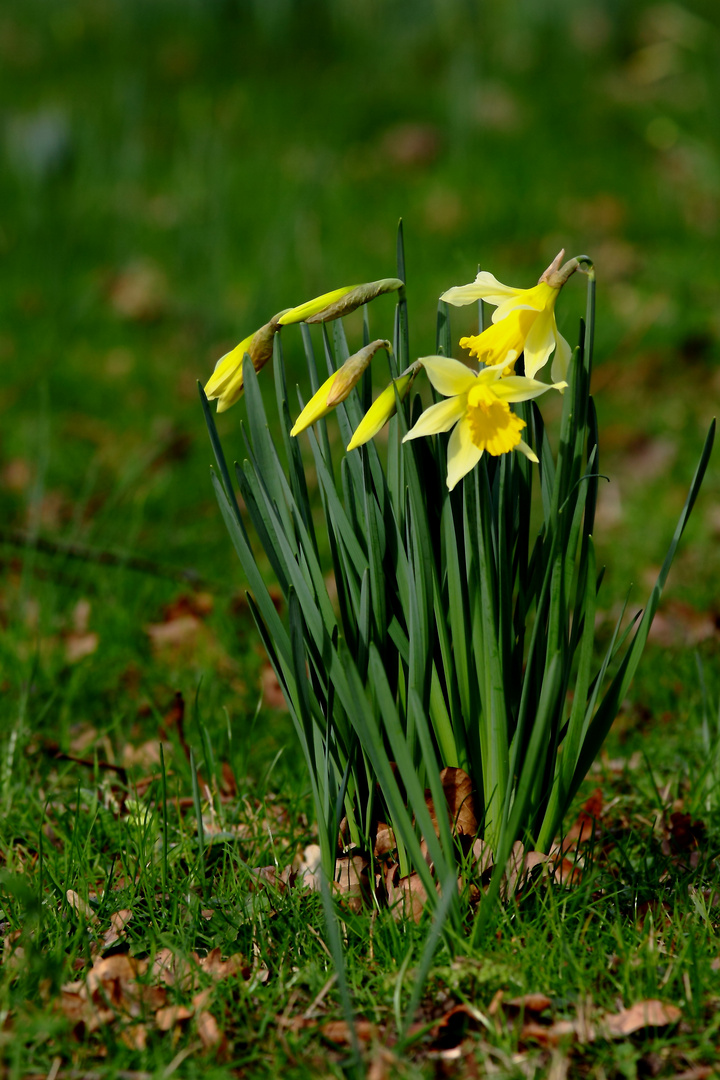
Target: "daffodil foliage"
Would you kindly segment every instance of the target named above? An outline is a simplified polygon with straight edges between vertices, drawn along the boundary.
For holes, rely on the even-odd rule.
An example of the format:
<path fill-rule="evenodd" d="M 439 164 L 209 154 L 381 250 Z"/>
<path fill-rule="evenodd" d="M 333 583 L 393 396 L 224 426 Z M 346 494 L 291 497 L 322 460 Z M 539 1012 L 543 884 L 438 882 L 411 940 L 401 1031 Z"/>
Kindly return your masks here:
<path fill-rule="evenodd" d="M 594 280 L 589 260 L 555 261 L 534 288 L 512 289 L 484 272 L 470 285 L 451 288 L 440 301 L 435 354 L 412 358 L 409 352 L 402 246 L 399 242 L 398 278 L 340 291 L 274 317 L 256 342 L 245 341 L 242 365 L 234 355 L 210 384 L 223 401 L 243 387 L 246 405 L 239 462 L 230 475 L 206 397 L 201 394 L 218 466 L 212 482 L 246 577 L 250 607 L 295 724 L 312 788 L 326 874 L 332 875 L 339 843 L 372 853 L 380 823 L 388 825 L 402 874 L 416 869 L 430 899 L 459 920 L 458 863 L 464 854 L 452 820 L 430 808 L 443 806 L 442 768 L 459 767 L 471 777 L 479 833 L 491 846 L 499 873 L 514 840 L 548 851 L 561 828 L 564 813 L 598 752 L 636 669 L 673 556 L 699 488 L 711 448 L 712 429 L 658 581 L 641 616 L 626 630 L 619 623 L 608 647 L 599 654 L 593 637 L 599 580 L 592 535 L 599 479 L 598 432 L 590 391 Z M 341 318 L 350 304 L 398 290 L 393 333 L 371 341 L 367 308 L 363 346 L 349 348 Z M 588 312 L 574 354 L 556 329 L 555 304 L 570 272 L 587 270 Z M 481 301 L 497 308 L 488 328 L 460 342 L 462 359 L 455 359 L 448 306 Z M 307 381 L 296 396 L 289 393 L 279 328 L 306 316 L 323 325 L 292 330 L 306 355 Z M 538 402 L 547 394 L 562 395 L 562 419 L 552 437 L 545 428 Z M 262 547 L 286 602 L 279 612 L 257 563 Z M 267 416 L 259 384 L 260 378 L 274 379 L 277 416 Z M 389 362 L 389 381 L 372 404 L 372 373 Z M 272 343 L 272 370 L 255 371 Z"/>

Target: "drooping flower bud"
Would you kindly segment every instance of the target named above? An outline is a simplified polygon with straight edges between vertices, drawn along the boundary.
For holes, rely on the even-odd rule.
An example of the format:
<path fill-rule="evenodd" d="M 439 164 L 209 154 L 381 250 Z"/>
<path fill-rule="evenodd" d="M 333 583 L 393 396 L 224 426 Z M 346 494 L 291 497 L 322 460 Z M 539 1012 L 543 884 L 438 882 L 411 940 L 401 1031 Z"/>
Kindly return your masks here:
<path fill-rule="evenodd" d="M 273 354 L 273 338 L 280 328 L 276 315 L 272 320 L 244 339 L 233 349 L 218 360 L 213 373 L 204 389 L 208 400 L 218 399 L 217 413 L 224 412 L 239 400 L 243 392 L 243 372 L 242 367 L 245 354 L 249 355 L 256 373 L 269 362 Z"/>
<path fill-rule="evenodd" d="M 354 285 L 340 288 L 322 295 L 295 307 L 287 309 L 276 317 L 281 325 L 288 325 L 306 321 L 338 302 L 347 295 L 360 287 Z"/>
<path fill-rule="evenodd" d="M 407 395 L 419 369 L 422 365 L 417 361 L 384 389 L 369 409 L 356 429 L 350 442 L 347 447 L 348 452 L 370 441 L 396 413 L 398 399 L 402 402 Z"/>
<path fill-rule="evenodd" d="M 348 358 L 340 368 L 324 382 L 302 411 L 290 433 L 294 437 L 323 417 L 348 397 L 350 393 L 360 380 L 375 354 L 381 349 L 389 350 L 391 346 L 389 341 L 379 338 Z"/>
<path fill-rule="evenodd" d="M 280 316 L 281 326 L 304 321 L 310 324 L 321 323 L 334 320 L 348 314 L 382 294 L 396 290 L 403 286 L 403 282 L 397 278 L 386 278 L 373 282 L 347 287 L 328 293 L 295 308 L 290 309 Z"/>

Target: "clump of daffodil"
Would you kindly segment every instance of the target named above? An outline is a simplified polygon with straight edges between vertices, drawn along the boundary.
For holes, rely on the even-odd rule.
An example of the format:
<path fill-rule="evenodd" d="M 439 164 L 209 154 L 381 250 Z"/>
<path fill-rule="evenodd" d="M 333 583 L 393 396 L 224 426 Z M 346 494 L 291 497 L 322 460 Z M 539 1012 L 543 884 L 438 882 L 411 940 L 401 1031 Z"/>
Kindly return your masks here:
<path fill-rule="evenodd" d="M 535 398 L 552 388 L 562 390 L 568 385 L 563 380 L 550 385 L 526 376 L 504 375 L 506 359 L 476 372 L 457 360 L 442 356 L 430 356 L 420 360 L 434 388 L 448 399 L 427 408 L 402 441 L 452 430 L 447 449 L 447 486 L 451 491 L 460 480 L 477 465 L 485 451 L 497 457 L 516 448 L 536 464 L 538 459 L 533 451 L 522 439 L 520 433 L 527 424 L 510 409 L 510 404 Z"/>
<path fill-rule="evenodd" d="M 326 415 L 347 398 L 359 381 L 376 353 L 381 349 L 391 350 L 390 341 L 379 339 L 372 342 L 348 358 L 342 366 L 326 380 L 304 408 L 290 432 L 291 436 L 296 436 Z"/>
<path fill-rule="evenodd" d="M 577 269 L 583 270 L 586 257 L 573 258 L 563 265 L 564 251 L 562 249 L 540 278 L 537 285 L 529 289 L 520 289 L 502 284 L 489 272 L 481 271 L 472 284 L 450 288 L 440 298 L 453 306 L 463 306 L 482 299 L 497 308 L 492 317 L 492 326 L 482 334 L 461 339 L 460 345 L 483 363 L 494 363 L 502 356 L 508 373 L 514 372 L 514 363 L 523 351 L 525 374 L 533 378 L 555 350 L 551 373 L 554 382 L 566 377 L 571 354 L 570 346 L 557 329 L 554 308 L 561 287 Z"/>
<path fill-rule="evenodd" d="M 347 447 L 348 452 L 363 445 L 372 439 L 396 413 L 398 401 L 402 402 L 407 395 L 421 365 L 420 361 L 416 361 L 397 378 L 392 381 L 381 393 L 369 409 L 356 429 L 350 442 Z"/>

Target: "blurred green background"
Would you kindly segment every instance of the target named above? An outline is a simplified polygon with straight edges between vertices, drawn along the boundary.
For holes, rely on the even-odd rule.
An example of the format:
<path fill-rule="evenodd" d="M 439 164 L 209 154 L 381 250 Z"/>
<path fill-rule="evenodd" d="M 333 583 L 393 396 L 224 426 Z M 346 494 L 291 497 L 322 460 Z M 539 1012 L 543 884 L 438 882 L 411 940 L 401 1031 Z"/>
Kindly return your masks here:
<path fill-rule="evenodd" d="M 560 247 L 595 258 L 599 283 L 596 386 L 604 470 L 612 477 L 597 530 L 612 599 L 663 554 L 719 392 L 720 37 L 717 1 L 569 0 L 363 0 L 6 0 L 0 15 L 1 154 L 0 167 L 0 410 L 0 509 L 3 567 L 26 573 L 16 529 L 65 543 L 132 552 L 172 568 L 191 567 L 231 592 L 243 585 L 208 482 L 209 449 L 195 383 L 208 377 L 217 358 L 278 310 L 330 288 L 394 274 L 396 220 L 405 222 L 412 350 L 433 353 L 436 298 L 444 288 L 471 280 L 479 263 L 510 284 L 530 286 Z M 717 469 L 713 466 L 674 582 L 697 602 L 712 606 L 720 526 Z M 573 280 L 558 305 L 559 326 L 573 343 L 584 302 L 582 284 Z M 118 582 L 105 570 L 104 606 L 138 599 L 141 575 Z M 382 298 L 371 309 L 373 333 L 391 335 L 392 299 Z M 221 430 L 239 455 L 241 404 L 221 418 Z M 32 572 L 56 577 L 67 569 L 61 557 L 36 555 Z M 292 329 L 282 336 L 291 369 L 301 347 Z M 456 336 L 470 328 L 469 312 L 459 312 Z"/>

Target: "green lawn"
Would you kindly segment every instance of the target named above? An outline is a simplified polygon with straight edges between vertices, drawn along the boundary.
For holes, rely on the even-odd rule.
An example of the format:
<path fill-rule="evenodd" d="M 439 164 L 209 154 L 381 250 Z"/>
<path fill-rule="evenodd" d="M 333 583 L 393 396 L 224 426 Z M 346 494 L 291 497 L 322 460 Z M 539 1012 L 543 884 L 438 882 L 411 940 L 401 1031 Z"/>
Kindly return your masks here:
<path fill-rule="evenodd" d="M 210 449 L 196 393 L 220 355 L 277 311 L 328 289 L 394 274 L 396 220 L 405 222 L 413 354 L 435 352 L 435 299 L 444 288 L 471 280 L 479 263 L 508 283 L 531 285 L 560 247 L 592 255 L 598 271 L 598 328 L 595 379 L 605 491 L 596 533 L 609 621 L 632 581 L 636 607 L 648 596 L 648 569 L 661 561 L 718 397 L 720 152 L 720 29 L 714 3 L 511 3 L 250 0 L 12 0 L 0 14 L 0 410 L 0 931 L 0 1076 L 340 1076 L 353 1051 L 323 1023 L 344 1018 L 319 894 L 257 883 L 257 867 L 289 867 L 314 840 L 308 784 L 285 712 L 280 709 L 243 595 L 244 584 L 209 485 Z M 483 1076 L 493 1062 L 499 1076 L 710 1076 L 717 1053 L 718 653 L 718 469 L 712 462 L 667 591 L 660 630 L 583 800 L 599 785 L 604 807 L 581 880 L 570 888 L 542 880 L 498 909 L 482 943 L 441 942 L 409 1037 L 397 1043 L 429 926 L 342 909 L 340 928 L 351 995 L 369 1076 Z M 604 1030 L 547 1034 L 555 1020 L 592 1021 L 649 998 L 680 1008 L 681 1020 L 611 1039 Z M 242 966 L 164 981 L 151 966 L 162 950 L 203 959 L 215 947 Z M 95 1028 L 79 985 L 101 955 L 133 958 L 113 983 L 100 980 L 94 1007 L 110 1010 Z M 561 328 L 573 342 L 585 298 L 571 281 L 557 309 Z M 378 335 L 391 337 L 393 300 L 382 297 L 371 309 Z M 240 454 L 239 406 L 218 419 L 222 436 Z M 538 1017 L 506 1003 L 532 991 L 552 1000 Z M 283 338 L 289 365 L 301 371 L 300 337 L 289 327 Z M 133 912 L 117 943 L 106 941 L 112 914 Z M 175 1003 L 188 1011 L 160 1028 L 157 1013 Z M 435 1025 L 459 1002 L 476 1009 Z M 470 330 L 470 315 L 456 314 L 456 335 Z M 179 727 L 175 692 L 186 701 L 184 727 Z"/>

